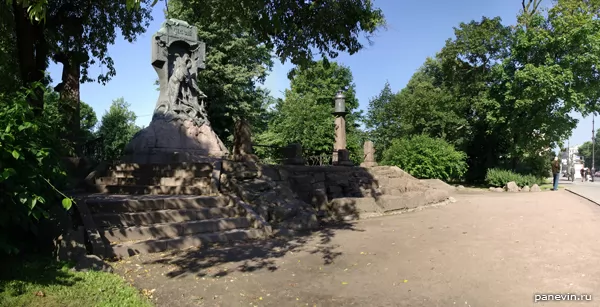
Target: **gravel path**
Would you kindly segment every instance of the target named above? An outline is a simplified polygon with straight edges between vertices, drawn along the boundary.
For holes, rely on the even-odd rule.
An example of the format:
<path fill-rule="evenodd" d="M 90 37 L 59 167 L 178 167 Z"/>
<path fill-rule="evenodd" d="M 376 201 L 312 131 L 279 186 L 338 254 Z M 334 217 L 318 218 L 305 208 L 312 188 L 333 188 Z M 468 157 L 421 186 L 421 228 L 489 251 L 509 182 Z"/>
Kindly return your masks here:
<path fill-rule="evenodd" d="M 205 251 L 195 250 L 137 256 L 114 264 L 116 271 L 145 292 L 150 292 L 158 306 L 425 306 L 517 307 L 524 306 L 596 306 L 600 298 L 600 207 L 565 191 L 535 193 L 473 193 L 456 195 L 457 202 L 441 207 L 410 213 L 366 220 L 326 229 L 312 235 L 291 240 L 273 240 L 218 247 Z M 534 302 L 534 295 L 543 293 L 592 294 L 594 301 Z"/>

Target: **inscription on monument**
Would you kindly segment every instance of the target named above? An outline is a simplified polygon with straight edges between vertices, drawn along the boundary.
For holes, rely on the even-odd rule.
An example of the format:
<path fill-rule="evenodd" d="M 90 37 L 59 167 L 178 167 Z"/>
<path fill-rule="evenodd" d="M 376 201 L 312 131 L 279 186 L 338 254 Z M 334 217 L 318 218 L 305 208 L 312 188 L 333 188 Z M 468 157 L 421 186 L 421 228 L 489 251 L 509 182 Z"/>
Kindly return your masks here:
<path fill-rule="evenodd" d="M 191 40 L 195 40 L 196 38 L 194 37 L 192 29 L 190 28 L 178 26 L 175 26 L 171 27 L 171 34 L 177 36 L 181 36 L 187 38 Z"/>

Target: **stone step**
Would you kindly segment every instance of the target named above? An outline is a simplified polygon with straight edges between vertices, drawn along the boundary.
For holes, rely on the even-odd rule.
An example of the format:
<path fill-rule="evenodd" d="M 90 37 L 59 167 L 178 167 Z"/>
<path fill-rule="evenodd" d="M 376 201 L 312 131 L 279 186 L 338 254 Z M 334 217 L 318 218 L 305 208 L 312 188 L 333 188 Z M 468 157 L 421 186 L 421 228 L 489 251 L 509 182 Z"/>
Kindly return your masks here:
<path fill-rule="evenodd" d="M 242 228 L 248 228 L 252 225 L 250 219 L 245 217 L 237 217 L 233 218 L 227 218 L 207 220 L 192 221 L 179 223 L 173 223 L 157 224 L 149 226 L 137 226 L 121 228 L 111 228 L 103 230 L 102 233 L 107 240 L 112 244 L 117 243 L 122 243 L 128 241 L 133 241 L 159 239 L 178 237 L 200 233 L 212 233 Z"/>
<path fill-rule="evenodd" d="M 195 196 L 179 195 L 175 196 L 167 195 L 156 195 L 152 196 L 146 195 L 108 195 L 104 196 L 92 196 L 87 199 L 86 203 L 91 213 L 121 213 L 160 210 L 196 209 L 220 207 L 225 207 L 231 204 L 229 197 L 223 196 Z"/>
<path fill-rule="evenodd" d="M 148 177 L 168 177 L 191 178 L 205 178 L 209 177 L 212 173 L 212 168 L 196 170 L 180 169 L 164 169 L 158 168 L 156 169 L 147 169 L 125 170 L 108 170 L 106 174 L 107 177 L 125 178 Z"/>
<path fill-rule="evenodd" d="M 213 166 L 211 162 L 207 162 L 205 163 L 149 163 L 145 164 L 131 163 L 123 163 L 109 166 L 109 170 L 118 171 L 153 170 L 191 170 L 196 171 L 198 170 L 203 171 L 208 170 L 212 170 Z"/>
<path fill-rule="evenodd" d="M 95 183 L 99 185 L 135 185 L 168 186 L 179 186 L 183 185 L 192 186 L 210 186 L 211 182 L 211 178 L 205 177 L 201 178 L 179 177 L 101 177 L 96 179 Z"/>
<path fill-rule="evenodd" d="M 222 207 L 199 209 L 175 210 L 160 210 L 144 212 L 126 213 L 106 213 L 94 214 L 93 218 L 97 226 L 105 228 L 116 227 L 141 226 L 146 226 L 163 223 L 174 223 L 201 220 L 215 219 L 233 217 L 237 217 L 245 213 L 242 209 L 236 206 Z"/>
<path fill-rule="evenodd" d="M 110 256 L 121 258 L 132 256 L 138 254 L 161 252 L 172 249 L 183 249 L 193 247 L 200 247 L 203 245 L 213 243 L 222 243 L 246 240 L 251 239 L 263 238 L 265 235 L 263 230 L 250 228 L 248 229 L 237 229 L 228 231 L 211 233 L 203 233 L 173 238 L 154 240 L 134 241 L 113 245 L 109 249 Z"/>
<path fill-rule="evenodd" d="M 213 186 L 204 187 L 194 186 L 172 186 L 150 185 L 108 185 L 96 184 L 88 186 L 88 190 L 95 193 L 118 194 L 141 195 L 199 195 L 214 196 L 218 195 L 218 190 Z"/>

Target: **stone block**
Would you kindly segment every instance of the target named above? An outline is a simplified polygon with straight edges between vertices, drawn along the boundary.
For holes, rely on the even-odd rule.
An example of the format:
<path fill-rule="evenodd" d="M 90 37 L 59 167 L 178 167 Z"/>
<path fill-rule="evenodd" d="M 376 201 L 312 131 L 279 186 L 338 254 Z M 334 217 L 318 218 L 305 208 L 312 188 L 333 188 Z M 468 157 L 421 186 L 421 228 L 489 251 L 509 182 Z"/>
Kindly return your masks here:
<path fill-rule="evenodd" d="M 509 182 L 508 182 L 505 187 L 505 190 L 509 192 L 519 192 L 519 188 L 515 182 L 513 181 Z"/>
<path fill-rule="evenodd" d="M 327 194 L 325 190 L 323 189 L 315 189 L 310 200 L 310 203 L 313 207 L 314 208 L 318 210 L 326 210 L 326 208 L 328 201 Z"/>
<path fill-rule="evenodd" d="M 81 226 L 76 229 L 70 229 L 63 235 L 59 236 L 58 240 L 57 245 L 56 257 L 57 261 L 77 261 L 87 253 L 85 243 L 85 228 Z"/>
<path fill-rule="evenodd" d="M 83 255 L 78 261 L 75 266 L 72 270 L 75 271 L 86 272 L 90 270 L 100 271 L 107 272 L 112 272 L 113 270 L 111 266 L 95 255 Z"/>
<path fill-rule="evenodd" d="M 325 173 L 319 172 L 313 174 L 314 180 L 314 182 L 324 182 L 325 180 Z"/>
<path fill-rule="evenodd" d="M 347 216 L 351 216 L 358 217 L 362 213 L 372 213 L 381 212 L 380 207 L 376 203 L 375 199 L 371 198 L 336 198 L 331 201 L 327 206 L 327 211 L 329 215 L 337 219 L 340 219 Z"/>
<path fill-rule="evenodd" d="M 278 181 L 282 180 L 279 172 L 276 168 L 269 166 L 263 165 L 261 166 L 260 167 L 260 171 L 261 175 L 269 179 L 274 181 Z"/>

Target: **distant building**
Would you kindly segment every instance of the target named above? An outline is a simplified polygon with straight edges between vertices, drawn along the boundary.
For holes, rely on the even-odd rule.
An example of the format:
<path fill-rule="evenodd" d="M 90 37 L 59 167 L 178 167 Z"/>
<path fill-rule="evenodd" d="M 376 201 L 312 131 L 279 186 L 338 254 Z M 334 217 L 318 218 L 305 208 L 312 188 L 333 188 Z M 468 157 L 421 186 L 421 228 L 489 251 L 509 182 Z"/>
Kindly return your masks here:
<path fill-rule="evenodd" d="M 569 163 L 573 166 L 575 173 L 575 179 L 581 179 L 580 171 L 584 166 L 583 157 L 579 155 L 578 150 L 580 145 L 575 145 L 577 146 L 572 146 L 568 148 L 560 153 L 561 165 L 561 172 L 565 177 L 569 169 Z"/>

